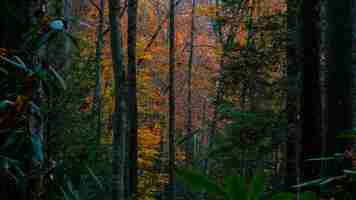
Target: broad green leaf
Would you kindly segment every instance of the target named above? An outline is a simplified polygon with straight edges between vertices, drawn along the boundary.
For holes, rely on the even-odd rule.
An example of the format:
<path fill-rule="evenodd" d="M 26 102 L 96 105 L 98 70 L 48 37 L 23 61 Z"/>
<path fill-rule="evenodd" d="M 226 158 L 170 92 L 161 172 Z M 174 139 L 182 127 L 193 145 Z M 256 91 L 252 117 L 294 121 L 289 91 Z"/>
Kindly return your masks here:
<path fill-rule="evenodd" d="M 95 174 L 90 167 L 87 166 L 87 168 L 90 174 L 97 184 L 99 186 L 100 190 L 104 191 L 102 190 L 104 190 L 104 186 L 103 185 L 99 179 Z"/>
<path fill-rule="evenodd" d="M 311 192 L 303 192 L 301 195 L 301 200 L 317 200 L 317 197 L 315 193 Z"/>
<path fill-rule="evenodd" d="M 214 181 L 210 180 L 209 178 L 195 170 L 180 169 L 176 169 L 176 171 L 178 178 L 185 182 L 189 187 L 189 189 L 191 189 L 194 191 L 198 192 L 205 191 L 211 194 L 222 195 L 226 195 L 225 191 Z"/>
<path fill-rule="evenodd" d="M 271 199 L 269 200 L 293 200 L 294 198 L 294 194 L 292 193 L 280 193 L 273 195 Z"/>
<path fill-rule="evenodd" d="M 255 176 L 253 178 L 251 184 L 250 189 L 248 193 L 248 200 L 257 200 L 261 197 L 260 196 L 264 191 L 266 182 L 265 175 L 261 172 L 257 172 Z"/>
<path fill-rule="evenodd" d="M 63 194 L 65 200 L 72 200 L 65 190 L 64 190 L 62 186 L 60 188 Z"/>
<path fill-rule="evenodd" d="M 69 38 L 71 42 L 72 42 L 77 49 L 79 49 L 80 48 L 79 43 L 77 38 L 76 38 L 72 35 L 68 33 L 65 33 L 65 37 Z"/>
<path fill-rule="evenodd" d="M 247 192 L 245 180 L 242 176 L 233 176 L 231 177 L 227 177 L 225 180 L 225 184 L 227 196 L 228 196 L 229 200 L 247 200 Z"/>

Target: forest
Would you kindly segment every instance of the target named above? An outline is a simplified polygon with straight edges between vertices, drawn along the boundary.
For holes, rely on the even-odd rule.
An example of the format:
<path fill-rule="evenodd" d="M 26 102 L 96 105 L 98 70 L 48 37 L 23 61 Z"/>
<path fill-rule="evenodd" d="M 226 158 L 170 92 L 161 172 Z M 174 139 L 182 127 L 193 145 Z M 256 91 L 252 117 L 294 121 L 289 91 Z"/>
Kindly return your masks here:
<path fill-rule="evenodd" d="M 0 127 L 0 200 L 356 200 L 356 0 L 90 0 L 0 0 Z"/>

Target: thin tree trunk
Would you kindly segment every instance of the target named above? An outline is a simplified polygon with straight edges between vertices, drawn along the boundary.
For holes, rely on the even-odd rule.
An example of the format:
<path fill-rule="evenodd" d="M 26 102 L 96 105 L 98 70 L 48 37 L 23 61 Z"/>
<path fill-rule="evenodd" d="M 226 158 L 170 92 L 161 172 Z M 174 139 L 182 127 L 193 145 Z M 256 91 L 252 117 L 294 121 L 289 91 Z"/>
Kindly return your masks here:
<path fill-rule="evenodd" d="M 168 200 L 175 200 L 175 143 L 175 53 L 176 49 L 175 40 L 175 0 L 170 0 L 169 3 L 169 131 L 169 168 L 168 173 L 169 177 L 168 190 Z"/>
<path fill-rule="evenodd" d="M 114 66 L 115 95 L 115 109 L 113 117 L 113 144 L 112 179 L 112 199 L 117 200 L 124 199 L 124 190 L 125 154 L 126 149 L 125 146 L 125 137 L 126 133 L 125 128 L 126 128 L 124 115 L 125 107 L 125 74 L 123 62 L 122 36 L 121 29 L 121 24 L 118 16 L 120 9 L 120 5 L 118 0 L 109 0 L 109 13 L 111 29 L 111 36 L 110 34 L 111 42 L 112 58 Z"/>
<path fill-rule="evenodd" d="M 216 91 L 213 103 L 213 114 L 209 130 L 208 139 L 208 149 L 211 149 L 212 145 L 212 141 L 213 142 L 215 137 L 217 124 L 218 116 L 218 109 L 220 105 L 223 95 L 223 82 L 225 74 L 224 69 L 224 62 L 223 60 L 225 56 L 224 57 L 224 52 L 220 59 L 220 70 L 218 79 L 216 83 Z M 209 164 L 208 159 L 207 157 L 204 164 L 205 172 L 208 176 L 209 172 Z"/>
<path fill-rule="evenodd" d="M 356 126 L 356 37 L 353 37 L 352 48 L 352 76 L 353 74 L 352 81 L 353 85 L 351 86 L 353 87 L 352 92 L 352 127 L 355 128 Z M 352 22 L 353 22 L 352 26 L 353 30 L 352 29 L 353 35 L 356 35 L 356 1 L 354 0 L 353 0 L 352 13 L 353 18 Z"/>
<path fill-rule="evenodd" d="M 287 4 L 288 6 L 288 14 L 287 18 L 288 22 L 288 42 L 287 57 L 288 61 L 287 72 L 288 83 L 287 96 L 287 117 L 288 121 L 287 150 L 286 159 L 287 157 L 286 170 L 287 175 L 286 180 L 286 187 L 288 188 L 293 185 L 297 184 L 297 163 L 296 156 L 297 134 L 301 134 L 296 131 L 298 130 L 296 126 L 298 126 L 297 120 L 298 110 L 298 97 L 297 93 L 298 87 L 298 73 L 299 69 L 297 61 L 297 44 L 296 38 L 298 37 L 296 23 L 297 9 L 297 5 L 295 0 L 289 0 Z"/>
<path fill-rule="evenodd" d="M 104 19 L 104 11 L 105 5 L 104 0 L 99 0 L 99 22 L 97 28 L 97 32 L 96 53 L 95 62 L 96 66 L 95 91 L 93 102 L 94 102 L 93 111 L 93 115 L 96 116 L 96 138 L 97 148 L 100 144 L 101 134 L 101 60 L 102 50 L 104 43 L 104 35 L 103 31 Z M 95 160 L 97 159 L 97 153 L 96 153 L 94 161 Z"/>
<path fill-rule="evenodd" d="M 137 178 L 137 168 L 138 150 L 137 141 L 138 143 L 137 126 L 137 114 L 136 77 L 136 46 L 137 24 L 137 0 L 128 0 L 128 27 L 127 31 L 128 35 L 128 51 L 127 49 L 128 55 L 128 125 L 129 143 L 130 141 L 129 150 L 129 196 L 136 200 L 137 186 L 138 181 Z"/>
<path fill-rule="evenodd" d="M 189 137 L 192 133 L 192 72 L 194 55 L 194 51 L 195 31 L 195 16 L 196 0 L 192 0 L 191 20 L 191 24 L 190 41 L 190 49 L 188 65 L 188 86 L 187 105 L 187 118 L 186 133 Z M 187 149 L 187 153 L 190 154 L 189 153 L 193 154 L 194 151 L 189 151 L 190 142 L 189 144 L 188 142 Z M 189 155 L 189 159 L 190 158 L 192 159 L 195 155 Z"/>
<path fill-rule="evenodd" d="M 326 89 L 327 83 L 326 85 L 327 69 L 325 59 L 326 37 L 326 28 L 324 24 L 328 23 L 327 22 L 326 17 L 326 2 L 324 1 L 325 2 L 321 2 L 320 9 L 320 30 L 321 34 L 320 49 L 320 80 L 321 112 L 321 123 L 322 145 L 322 157 L 326 157 L 327 145 L 326 147 L 327 141 L 327 127 L 328 129 L 327 122 L 328 116 L 327 109 L 327 93 Z M 326 169 L 327 165 L 327 161 L 322 161 L 321 165 L 321 176 L 325 176 Z"/>
<path fill-rule="evenodd" d="M 65 36 L 64 47 L 64 53 L 65 59 L 63 65 L 63 69 L 67 71 L 71 64 L 71 42 L 70 38 L 66 37 Z M 64 19 L 67 23 L 67 31 L 69 31 L 71 30 L 71 26 L 70 19 L 72 11 L 72 1 L 70 0 L 63 0 L 63 5 Z"/>

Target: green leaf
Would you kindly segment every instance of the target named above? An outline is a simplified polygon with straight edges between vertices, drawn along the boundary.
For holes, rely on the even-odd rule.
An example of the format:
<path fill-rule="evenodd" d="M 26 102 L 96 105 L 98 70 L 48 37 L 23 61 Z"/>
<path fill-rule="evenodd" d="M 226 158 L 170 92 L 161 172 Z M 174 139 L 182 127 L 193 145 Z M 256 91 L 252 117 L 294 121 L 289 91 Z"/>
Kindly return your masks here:
<path fill-rule="evenodd" d="M 245 180 L 242 176 L 231 176 L 233 177 L 228 177 L 225 179 L 226 191 L 229 200 L 247 200 L 247 191 L 246 187 Z"/>
<path fill-rule="evenodd" d="M 37 45 L 36 49 L 40 49 L 43 45 L 49 42 L 53 37 L 55 33 L 54 31 L 50 30 L 50 31 L 41 36 Z"/>
<path fill-rule="evenodd" d="M 91 168 L 87 166 L 87 168 L 90 174 L 95 181 L 99 187 L 100 190 L 103 191 L 104 191 L 104 187 L 102 183 L 92 170 Z"/>
<path fill-rule="evenodd" d="M 8 75 L 9 74 L 7 70 L 1 67 L 0 68 L 0 72 L 5 73 L 3 74 Z"/>
<path fill-rule="evenodd" d="M 293 188 L 299 188 L 308 186 L 317 185 L 321 182 L 325 180 L 325 178 L 319 178 L 321 179 L 317 179 L 315 180 L 309 181 L 299 184 L 291 186 Z"/>
<path fill-rule="evenodd" d="M 79 44 L 78 39 L 76 38 L 72 35 L 68 33 L 65 33 L 65 37 L 69 38 L 70 40 L 77 49 L 81 48 L 79 46 Z"/>
<path fill-rule="evenodd" d="M 343 172 L 347 174 L 356 175 L 356 171 L 354 170 L 343 170 Z"/>
<path fill-rule="evenodd" d="M 17 160 L 12 159 L 6 156 L 0 155 L 0 160 L 4 160 L 8 163 L 14 165 L 19 165 L 17 166 L 22 165 L 20 164 L 22 163 Z"/>
<path fill-rule="evenodd" d="M 0 102 L 0 110 L 4 110 L 10 105 L 16 104 L 14 102 L 7 100 L 3 100 L 1 101 Z"/>
<path fill-rule="evenodd" d="M 280 193 L 273 195 L 271 199 L 269 200 L 293 200 L 294 198 L 294 194 L 292 193 Z"/>
<path fill-rule="evenodd" d="M 15 60 L 16 59 L 18 63 L 19 64 L 23 67 L 21 68 L 27 69 L 28 69 L 28 68 L 22 59 L 21 60 L 18 56 L 14 56 Z"/>
<path fill-rule="evenodd" d="M 303 192 L 301 195 L 301 200 L 317 200 L 317 197 L 315 193 L 313 192 Z"/>
<path fill-rule="evenodd" d="M 18 63 L 14 61 L 4 57 L 0 56 L 1 59 L 19 68 L 19 69 L 23 69 L 22 70 L 26 71 L 29 70 L 25 67 L 27 66 L 25 66 L 20 63 Z"/>
<path fill-rule="evenodd" d="M 65 190 L 64 190 L 62 186 L 60 188 L 63 194 L 65 200 L 72 200 Z"/>
<path fill-rule="evenodd" d="M 206 191 L 208 193 L 218 195 L 226 195 L 225 191 L 214 181 L 210 180 L 209 178 L 195 170 L 181 169 L 176 169 L 176 173 L 179 179 L 180 179 L 187 184 L 189 188 L 196 192 Z"/>
<path fill-rule="evenodd" d="M 13 145 L 17 141 L 18 137 L 16 136 L 19 136 L 15 133 L 11 133 L 6 139 L 5 143 L 1 146 L 1 149 L 6 152 L 5 150 Z"/>
<path fill-rule="evenodd" d="M 335 160 L 340 158 L 332 157 L 321 157 L 319 158 L 313 158 L 305 160 L 306 161 L 320 161 Z"/>
<path fill-rule="evenodd" d="M 266 182 L 266 178 L 264 174 L 261 172 L 257 172 L 255 176 L 254 176 L 252 180 L 251 185 L 248 196 L 248 200 L 258 200 L 260 196 L 264 191 Z"/>
<path fill-rule="evenodd" d="M 43 151 L 43 147 L 41 139 L 39 135 L 37 134 L 39 133 L 34 133 L 36 134 L 31 134 L 32 136 L 31 135 L 31 140 L 33 152 L 33 158 L 35 161 L 42 162 L 44 159 Z"/>
<path fill-rule="evenodd" d="M 346 176 L 344 175 L 342 176 L 330 177 L 325 179 L 325 180 L 319 183 L 319 185 L 324 185 L 329 183 L 335 180 L 342 179 L 342 178 L 346 178 Z"/>
<path fill-rule="evenodd" d="M 60 84 L 63 89 L 66 90 L 67 87 L 65 82 L 63 78 L 59 75 L 57 71 L 50 66 L 49 69 L 51 73 L 52 71 L 52 73 L 55 77 L 56 79 Z"/>

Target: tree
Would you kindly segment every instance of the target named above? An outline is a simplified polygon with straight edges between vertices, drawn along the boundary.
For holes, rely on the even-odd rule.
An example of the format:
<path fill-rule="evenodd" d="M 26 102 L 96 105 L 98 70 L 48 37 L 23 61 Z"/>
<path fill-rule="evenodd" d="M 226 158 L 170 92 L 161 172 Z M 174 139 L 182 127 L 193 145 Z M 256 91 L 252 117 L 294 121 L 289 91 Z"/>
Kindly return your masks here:
<path fill-rule="evenodd" d="M 98 9 L 99 15 L 99 22 L 97 28 L 97 37 L 96 46 L 95 63 L 96 67 L 95 72 L 95 88 L 93 102 L 93 115 L 96 116 L 96 129 L 97 145 L 99 146 L 100 142 L 102 125 L 101 127 L 101 114 L 102 110 L 101 109 L 102 105 L 101 90 L 101 72 L 102 50 L 104 43 L 104 35 L 103 31 L 104 23 L 104 17 L 105 1 L 103 0 L 99 0 L 99 5 Z"/>
<path fill-rule="evenodd" d="M 137 0 L 128 0 L 128 10 L 127 8 L 128 16 L 128 22 L 127 31 L 128 37 L 127 41 L 128 65 L 128 103 L 128 128 L 129 150 L 129 154 L 128 158 L 129 166 L 129 197 L 136 198 L 137 192 L 137 185 L 138 181 L 137 178 L 137 174 L 138 166 L 137 168 L 138 150 L 137 119 L 137 115 L 136 78 L 136 46 L 137 24 Z"/>
<path fill-rule="evenodd" d="M 287 58 L 287 76 L 288 80 L 287 91 L 287 116 L 288 124 L 287 147 L 287 153 L 286 174 L 287 172 L 286 181 L 286 186 L 287 188 L 293 185 L 297 184 L 298 168 L 298 164 L 297 147 L 298 143 L 297 139 L 300 133 L 298 131 L 298 120 L 297 116 L 299 111 L 298 110 L 298 99 L 299 101 L 297 90 L 298 92 L 298 79 L 299 67 L 297 61 L 297 39 L 299 35 L 297 31 L 297 5 L 295 0 L 289 0 L 287 3 L 288 7 L 287 16 L 288 37 Z"/>
<path fill-rule="evenodd" d="M 328 125 L 326 147 L 328 155 L 344 150 L 337 143 L 336 136 L 344 131 L 352 128 L 352 113 L 351 98 L 352 72 L 351 68 L 352 52 L 352 1 L 350 0 L 340 1 L 340 2 L 329 0 L 327 3 L 327 20 L 328 24 L 326 34 L 327 45 L 326 49 L 327 69 L 327 99 Z"/>
<path fill-rule="evenodd" d="M 304 162 L 307 158 L 321 156 L 321 144 L 322 138 L 320 129 L 321 121 L 321 115 L 320 74 L 320 58 L 319 54 L 320 38 L 320 32 L 318 27 L 319 13 L 319 0 L 304 0 L 301 2 L 300 13 L 300 40 L 301 44 L 300 51 L 300 57 L 302 69 L 302 88 L 301 111 L 302 126 L 301 145 L 301 159 L 302 175 L 304 179 L 312 179 L 318 176 L 320 167 L 309 164 Z"/>
<path fill-rule="evenodd" d="M 191 21 L 190 40 L 190 47 L 188 65 L 188 81 L 187 79 L 188 85 L 187 105 L 187 115 L 186 134 L 189 136 L 193 135 L 192 134 L 192 73 L 194 54 L 194 50 L 195 30 L 195 16 L 196 4 L 196 0 L 192 0 Z M 193 151 L 188 151 L 188 153 L 193 154 Z M 192 158 L 195 155 L 191 155 Z M 187 149 L 189 150 L 189 146 Z"/>
<path fill-rule="evenodd" d="M 125 146 L 125 137 L 126 133 L 125 120 L 125 87 L 125 72 L 123 62 L 122 35 L 121 28 L 121 24 L 118 16 L 120 9 L 120 5 L 118 0 L 109 0 L 109 14 L 111 30 L 110 39 L 111 43 L 112 57 L 114 68 L 115 94 L 115 108 L 113 116 L 113 123 L 114 127 L 113 132 L 113 141 L 112 160 L 112 199 L 115 200 L 124 199 L 124 189 L 125 185 L 124 181 L 126 149 Z"/>
<path fill-rule="evenodd" d="M 169 125 L 168 129 L 169 141 L 169 159 L 168 174 L 169 178 L 168 189 L 168 193 L 167 198 L 170 200 L 175 200 L 175 55 L 176 51 L 175 46 L 175 0 L 170 0 L 169 3 L 169 84 L 168 88 L 169 92 Z"/>

